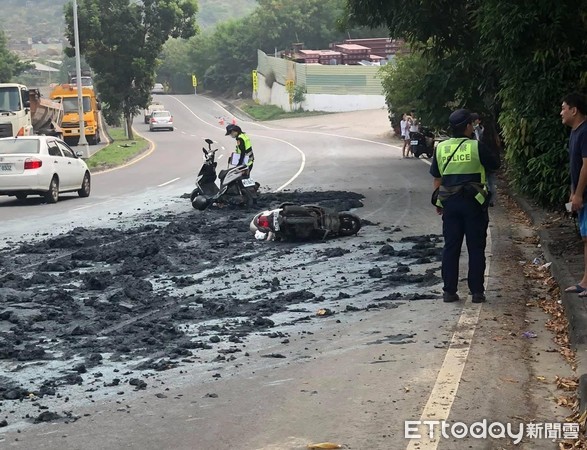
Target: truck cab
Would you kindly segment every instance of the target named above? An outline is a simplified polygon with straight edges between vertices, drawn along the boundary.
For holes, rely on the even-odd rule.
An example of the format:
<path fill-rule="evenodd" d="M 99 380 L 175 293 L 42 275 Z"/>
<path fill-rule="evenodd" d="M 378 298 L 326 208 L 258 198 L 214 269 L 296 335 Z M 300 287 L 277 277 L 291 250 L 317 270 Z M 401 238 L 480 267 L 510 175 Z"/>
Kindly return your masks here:
<path fill-rule="evenodd" d="M 77 86 L 72 84 L 62 84 L 54 87 L 49 98 L 62 103 L 64 116 L 61 126 L 64 140 L 71 145 L 77 145 L 81 136 L 80 131 L 80 123 L 78 109 L 78 99 Z M 100 142 L 100 130 L 99 111 L 101 107 L 94 90 L 87 87 L 82 87 L 82 98 L 85 135 L 89 144 L 94 145 Z"/>
<path fill-rule="evenodd" d="M 9 137 L 30 135 L 34 134 L 30 112 L 26 109 L 29 108 L 28 88 L 26 86 L 14 83 L 2 83 L 0 86 L 0 137 Z"/>
<path fill-rule="evenodd" d="M 60 126 L 63 115 L 62 105 L 42 97 L 38 89 L 30 89 L 23 85 L 15 83 L 0 83 L 0 137 L 11 137 L 41 134 L 61 137 L 61 130 Z"/>

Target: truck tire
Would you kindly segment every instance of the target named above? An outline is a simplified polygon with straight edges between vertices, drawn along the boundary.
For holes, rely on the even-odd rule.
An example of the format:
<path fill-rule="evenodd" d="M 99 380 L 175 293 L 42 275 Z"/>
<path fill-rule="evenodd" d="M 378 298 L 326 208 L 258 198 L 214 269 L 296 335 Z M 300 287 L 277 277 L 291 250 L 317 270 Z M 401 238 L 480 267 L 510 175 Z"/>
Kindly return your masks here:
<path fill-rule="evenodd" d="M 59 198 L 59 183 L 58 176 L 54 175 L 50 183 L 49 188 L 47 192 L 45 192 L 44 197 L 47 203 L 51 203 L 52 204 L 57 203 L 57 202 Z"/>
<path fill-rule="evenodd" d="M 79 197 L 85 198 L 90 196 L 91 186 L 91 179 L 90 174 L 87 172 L 85 172 L 81 187 L 77 192 L 78 192 Z"/>

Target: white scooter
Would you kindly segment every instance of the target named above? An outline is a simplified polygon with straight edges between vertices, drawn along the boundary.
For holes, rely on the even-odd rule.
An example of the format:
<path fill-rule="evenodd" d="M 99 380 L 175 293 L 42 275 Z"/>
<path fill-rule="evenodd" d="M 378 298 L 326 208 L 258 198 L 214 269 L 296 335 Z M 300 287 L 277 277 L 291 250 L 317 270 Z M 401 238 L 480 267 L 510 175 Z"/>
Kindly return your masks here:
<path fill-rule="evenodd" d="M 260 184 L 248 177 L 247 156 L 243 165 L 238 165 L 240 156 L 234 152 L 229 159 L 227 168 L 216 175 L 217 162 L 215 160 L 215 155 L 218 149 L 212 149 L 213 140 L 207 139 L 205 141 L 208 145 L 208 149 L 202 148 L 204 155 L 204 162 L 196 180 L 196 188 L 192 191 L 190 198 L 193 208 L 200 210 L 204 210 L 213 204 L 224 204 L 252 206 L 257 202 Z M 220 186 L 216 185 L 217 177 L 220 181 Z"/>

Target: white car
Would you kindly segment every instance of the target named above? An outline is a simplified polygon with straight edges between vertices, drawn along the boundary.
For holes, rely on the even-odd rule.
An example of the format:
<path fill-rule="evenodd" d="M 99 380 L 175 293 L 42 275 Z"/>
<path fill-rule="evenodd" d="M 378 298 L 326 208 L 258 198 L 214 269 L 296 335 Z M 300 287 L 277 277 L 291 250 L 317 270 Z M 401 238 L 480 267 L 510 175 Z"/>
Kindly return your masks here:
<path fill-rule="evenodd" d="M 69 192 L 77 192 L 80 197 L 89 197 L 91 188 L 91 174 L 85 162 L 80 158 L 81 152 L 77 154 L 64 142 L 56 137 L 46 136 L 24 136 L 22 137 L 0 138 L 0 195 L 16 196 L 20 200 L 24 200 L 29 195 L 42 195 L 48 203 L 57 203 L 60 193 Z"/>
<path fill-rule="evenodd" d="M 152 94 L 163 94 L 165 93 L 165 89 L 162 83 L 155 83 L 151 91 Z"/>
<path fill-rule="evenodd" d="M 153 131 L 161 129 L 166 129 L 172 131 L 174 130 L 173 123 L 173 117 L 169 111 L 163 110 L 159 110 L 157 111 L 153 111 L 150 118 L 149 126 L 149 130 Z"/>

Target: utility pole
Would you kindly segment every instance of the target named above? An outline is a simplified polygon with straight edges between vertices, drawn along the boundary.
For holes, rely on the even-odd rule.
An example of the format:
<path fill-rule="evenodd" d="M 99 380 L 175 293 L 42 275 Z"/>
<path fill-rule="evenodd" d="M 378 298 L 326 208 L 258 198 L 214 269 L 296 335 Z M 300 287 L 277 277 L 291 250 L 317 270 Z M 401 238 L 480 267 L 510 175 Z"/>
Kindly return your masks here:
<path fill-rule="evenodd" d="M 81 59 L 79 41 L 78 16 L 77 9 L 77 0 L 73 0 L 73 12 L 74 30 L 75 44 L 76 66 L 76 75 L 78 99 L 78 104 L 79 126 L 80 136 L 78 145 L 83 146 L 83 158 L 86 159 L 90 157 L 88 143 L 85 136 L 85 125 L 84 118 L 83 99 L 81 73 Z"/>

